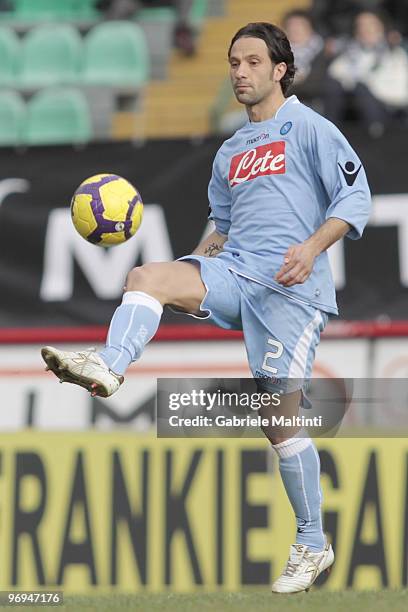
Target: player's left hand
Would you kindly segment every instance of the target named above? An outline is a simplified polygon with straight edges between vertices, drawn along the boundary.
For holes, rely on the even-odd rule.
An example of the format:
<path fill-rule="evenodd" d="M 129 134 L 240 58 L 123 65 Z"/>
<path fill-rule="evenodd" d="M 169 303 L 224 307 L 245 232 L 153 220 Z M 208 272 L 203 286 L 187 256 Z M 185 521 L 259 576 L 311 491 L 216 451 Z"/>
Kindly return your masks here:
<path fill-rule="evenodd" d="M 311 244 L 305 243 L 289 247 L 285 254 L 283 264 L 274 279 L 280 284 L 286 287 L 290 287 L 296 284 L 303 284 L 311 274 L 316 254 L 315 250 Z"/>

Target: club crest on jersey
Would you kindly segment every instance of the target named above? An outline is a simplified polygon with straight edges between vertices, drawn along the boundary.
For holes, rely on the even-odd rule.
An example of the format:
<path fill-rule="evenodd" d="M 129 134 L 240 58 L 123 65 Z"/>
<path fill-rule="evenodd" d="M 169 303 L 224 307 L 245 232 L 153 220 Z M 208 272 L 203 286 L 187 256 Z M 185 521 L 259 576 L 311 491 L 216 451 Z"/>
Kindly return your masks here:
<path fill-rule="evenodd" d="M 229 174 L 229 182 L 231 187 L 259 177 L 275 174 L 284 174 L 286 169 L 285 166 L 285 141 L 277 141 L 250 149 L 250 150 L 232 157 Z"/>
<path fill-rule="evenodd" d="M 286 135 L 291 129 L 293 125 L 291 121 L 288 121 L 281 127 L 280 132 L 281 135 Z"/>

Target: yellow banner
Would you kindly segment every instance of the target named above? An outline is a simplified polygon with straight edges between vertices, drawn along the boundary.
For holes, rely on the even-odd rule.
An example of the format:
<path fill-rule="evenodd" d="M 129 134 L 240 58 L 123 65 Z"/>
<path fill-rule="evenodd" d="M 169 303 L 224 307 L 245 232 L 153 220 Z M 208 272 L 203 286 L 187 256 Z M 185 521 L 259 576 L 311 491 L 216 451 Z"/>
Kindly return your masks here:
<path fill-rule="evenodd" d="M 43 585 L 60 587 L 66 592 L 83 592 L 98 589 L 130 592 L 136 590 L 203 591 L 219 589 L 234 590 L 250 585 L 267 585 L 280 573 L 295 535 L 295 521 L 281 482 L 276 459 L 265 441 L 257 439 L 207 439 L 159 440 L 149 437 L 115 433 L 19 433 L 0 436 L 0 580 L 3 588 L 28 589 Z M 317 441 L 322 463 L 323 505 L 325 528 L 334 545 L 336 556 L 334 567 L 323 588 L 331 589 L 399 587 L 408 583 L 408 440 L 394 439 L 330 439 Z"/>

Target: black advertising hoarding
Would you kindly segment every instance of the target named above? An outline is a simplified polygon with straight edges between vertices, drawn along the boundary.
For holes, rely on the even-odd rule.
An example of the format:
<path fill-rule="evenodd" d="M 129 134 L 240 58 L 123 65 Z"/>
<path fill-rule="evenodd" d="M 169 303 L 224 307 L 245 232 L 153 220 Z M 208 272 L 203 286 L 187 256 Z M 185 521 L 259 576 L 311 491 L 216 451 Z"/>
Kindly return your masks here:
<path fill-rule="evenodd" d="M 120 301 L 126 271 L 136 264 L 151 258 L 154 253 L 177 257 L 192 250 L 206 227 L 208 206 L 206 191 L 216 144 L 212 142 L 194 146 L 187 142 L 163 142 L 137 147 L 130 144 L 100 144 L 77 150 L 70 147 L 38 148 L 19 153 L 5 149 L 1 150 L 0 201 L 3 193 L 21 191 L 5 196 L 0 207 L 0 225 L 3 238 L 0 245 L 0 291 L 2 296 L 0 309 L 1 325 L 8 326 L 87 325 L 108 323 L 114 309 Z M 145 202 L 145 212 L 141 230 L 130 242 L 136 251 L 135 258 L 106 270 L 105 266 L 94 264 L 95 271 L 85 269 L 87 256 L 99 260 L 120 259 L 124 246 L 115 247 L 107 251 L 87 243 L 78 237 L 86 252 L 81 262 L 64 241 L 67 233 L 72 231 L 69 210 L 70 200 L 75 189 L 86 177 L 103 172 L 111 172 L 125 177 L 137 186 Z M 44 282 L 55 287 L 70 274 L 72 289 L 45 295 L 41 289 Z M 54 271 L 48 283 L 48 269 L 60 257 L 60 271 Z M 148 236 L 144 235 L 142 254 L 137 254 L 141 233 L 145 232 L 149 228 Z M 115 285 L 110 295 L 105 295 L 104 288 Z M 46 253 L 47 239 L 52 242 L 51 253 Z M 57 211 L 62 213 L 60 220 L 52 216 Z M 68 259 L 72 270 L 63 269 Z"/>
<path fill-rule="evenodd" d="M 181 141 L 155 141 L 139 146 L 128 143 L 95 144 L 79 150 L 71 147 L 43 147 L 19 151 L 0 149 L 0 184 L 0 319 L 2 327 L 71 326 L 107 324 L 120 299 L 126 273 L 133 265 L 152 260 L 172 259 L 191 252 L 202 236 L 207 224 L 207 188 L 214 156 L 222 141 L 217 138 L 199 142 Z M 408 177 L 406 162 L 408 130 L 397 130 L 377 140 L 368 139 L 362 131 L 347 132 L 348 137 L 364 162 L 375 200 L 373 217 L 361 241 L 346 240 L 336 254 L 334 266 L 341 316 L 347 319 L 374 319 L 385 315 L 393 319 L 405 319 L 408 311 L 408 234 L 405 241 L 405 227 L 408 222 Z M 108 171 L 124 176 L 138 187 L 146 206 L 142 228 L 129 244 L 106 251 L 88 244 L 74 234 L 69 217 L 69 205 L 72 194 L 81 181 L 90 176 Z M 192 318 L 166 314 L 167 321 L 193 324 Z"/>

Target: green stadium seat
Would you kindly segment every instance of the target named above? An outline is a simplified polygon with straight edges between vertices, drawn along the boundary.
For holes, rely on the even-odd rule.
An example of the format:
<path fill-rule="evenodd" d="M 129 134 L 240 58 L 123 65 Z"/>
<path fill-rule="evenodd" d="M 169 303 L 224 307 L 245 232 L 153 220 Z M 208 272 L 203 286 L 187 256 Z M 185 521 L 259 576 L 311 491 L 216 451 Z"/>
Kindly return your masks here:
<path fill-rule="evenodd" d="M 194 0 L 191 11 L 190 17 L 191 21 L 197 25 L 200 25 L 205 18 L 207 14 L 208 10 L 208 4 L 207 0 Z"/>
<path fill-rule="evenodd" d="M 55 23 L 35 27 L 27 34 L 22 43 L 22 52 L 21 71 L 19 77 L 20 86 L 33 87 L 46 86 L 56 84 L 73 83 L 78 81 L 82 49 L 82 40 L 77 30 L 72 25 Z"/>
<path fill-rule="evenodd" d="M 84 20 L 95 19 L 100 14 L 95 7 L 97 0 L 12 0 L 13 11 L 8 13 L 9 18 L 27 23 L 48 20 L 59 20 L 63 19 L 72 20 Z"/>
<path fill-rule="evenodd" d="M 56 11 L 61 10 L 61 7 L 64 3 L 59 0 L 14 0 L 14 10 L 16 19 L 29 22 L 34 22 L 49 18 L 54 18 Z"/>
<path fill-rule="evenodd" d="M 92 133 L 90 114 L 88 104 L 84 94 L 80 90 L 68 88 L 52 88 L 39 91 L 27 104 L 28 109 L 25 137 L 26 144 L 83 144 L 90 140 Z"/>
<path fill-rule="evenodd" d="M 13 145 L 19 145 L 22 141 L 23 129 L 26 112 L 26 107 L 24 101 L 18 92 L 10 90 L 4 90 L 0 92 L 0 146 Z"/>
<path fill-rule="evenodd" d="M 84 43 L 85 48 L 83 82 L 87 84 L 95 84 L 109 86 L 137 88 L 144 84 L 149 75 L 150 65 L 147 45 L 143 31 L 139 25 L 131 22 L 123 21 L 111 21 L 99 24 L 93 27 L 91 31 L 86 35 Z"/>
<path fill-rule="evenodd" d="M 13 30 L 5 27 L 0 27 L 0 85 L 2 86 L 14 84 L 16 79 L 16 72 L 17 72 L 20 60 L 20 44 L 17 36 Z"/>
<path fill-rule="evenodd" d="M 136 14 L 136 19 L 139 21 L 166 21 L 172 23 L 176 23 L 177 16 L 174 7 L 156 7 L 146 7 Z M 208 0 L 194 0 L 192 4 L 190 14 L 189 16 L 191 21 L 195 26 L 200 27 L 208 12 Z"/>
<path fill-rule="evenodd" d="M 14 13 L 17 20 L 31 22 L 36 22 L 45 20 L 68 19 L 75 18 L 76 13 L 88 12 L 89 7 L 94 5 L 96 0 L 14 0 Z"/>
<path fill-rule="evenodd" d="M 173 23 L 176 21 L 176 15 L 174 7 L 145 7 L 140 10 L 136 15 L 135 19 L 142 22 L 145 21 L 163 21 Z"/>
<path fill-rule="evenodd" d="M 70 9 L 71 18 L 77 20 L 92 20 L 98 18 L 100 15 L 99 11 L 95 8 L 98 0 L 65 0 L 63 1 L 69 3 Z"/>

